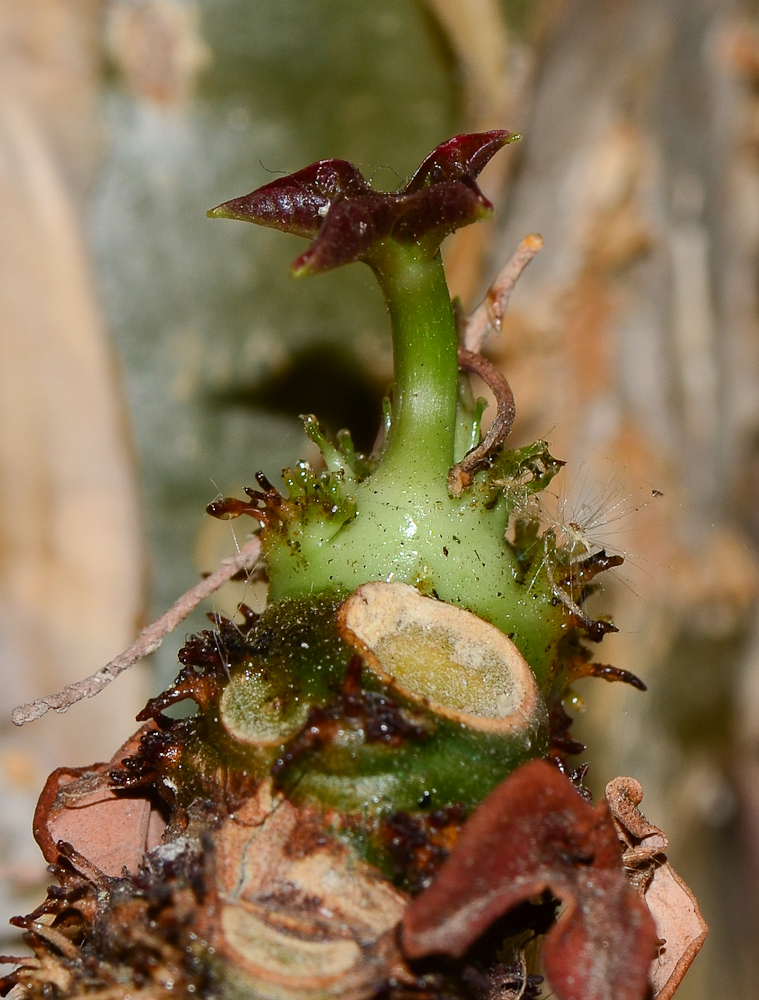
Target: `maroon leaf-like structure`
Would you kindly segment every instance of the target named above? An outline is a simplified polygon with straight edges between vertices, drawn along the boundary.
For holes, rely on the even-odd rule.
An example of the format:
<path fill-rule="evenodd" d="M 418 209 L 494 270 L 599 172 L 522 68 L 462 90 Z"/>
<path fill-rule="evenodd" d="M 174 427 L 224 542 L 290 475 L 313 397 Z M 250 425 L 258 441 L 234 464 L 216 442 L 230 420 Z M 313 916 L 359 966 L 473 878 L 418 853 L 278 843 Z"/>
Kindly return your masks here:
<path fill-rule="evenodd" d="M 642 1000 L 648 988 L 648 974 L 657 941 L 655 923 L 623 873 L 619 841 L 606 803 L 592 807 L 553 765 L 539 759 L 523 765 L 499 786 L 473 814 L 433 883 L 408 906 L 401 929 L 404 952 L 412 959 L 440 953 L 459 957 L 500 915 L 548 890 L 565 904 L 565 910 L 544 939 L 544 966 L 551 985 L 559 1000 Z"/>
<path fill-rule="evenodd" d="M 403 244 L 417 243 L 428 254 L 434 253 L 445 236 L 457 229 L 490 214 L 492 206 L 476 185 L 476 178 L 490 159 L 504 145 L 519 137 L 503 129 L 488 132 L 457 136 L 440 145 L 427 156 L 408 183 L 396 192 L 376 192 L 357 168 L 346 160 L 333 159 L 320 161 L 266 185 L 245 196 L 226 202 L 208 212 L 209 216 L 248 221 L 312 239 L 312 245 L 293 262 L 293 272 L 298 275 L 327 270 L 358 260 L 376 263 L 387 240 Z"/>

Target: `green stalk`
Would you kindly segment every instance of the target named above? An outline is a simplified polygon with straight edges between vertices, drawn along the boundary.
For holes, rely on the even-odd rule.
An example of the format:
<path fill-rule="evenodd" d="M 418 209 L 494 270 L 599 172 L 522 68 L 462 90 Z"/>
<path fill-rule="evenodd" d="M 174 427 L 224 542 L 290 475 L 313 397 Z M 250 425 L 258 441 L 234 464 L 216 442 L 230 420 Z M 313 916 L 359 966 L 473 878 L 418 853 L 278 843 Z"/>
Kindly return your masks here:
<path fill-rule="evenodd" d="M 373 255 L 372 265 L 388 305 L 393 335 L 395 381 L 393 395 L 391 428 L 377 477 L 406 481 L 410 472 L 421 483 L 445 482 L 448 471 L 453 464 L 458 390 L 457 336 L 454 317 L 440 252 L 429 258 L 417 245 L 404 246 L 394 243 L 386 243 L 381 254 Z"/>

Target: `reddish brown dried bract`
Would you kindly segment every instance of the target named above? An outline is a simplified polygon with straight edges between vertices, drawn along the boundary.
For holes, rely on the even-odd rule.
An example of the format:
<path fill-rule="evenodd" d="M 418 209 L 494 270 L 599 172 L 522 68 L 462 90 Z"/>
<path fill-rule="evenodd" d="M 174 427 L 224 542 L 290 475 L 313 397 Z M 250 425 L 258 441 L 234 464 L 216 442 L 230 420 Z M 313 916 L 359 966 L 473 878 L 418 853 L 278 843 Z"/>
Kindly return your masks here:
<path fill-rule="evenodd" d="M 160 843 L 165 821 L 149 798 L 124 796 L 115 791 L 110 776 L 110 770 L 136 749 L 142 734 L 150 727 L 143 727 L 119 750 L 110 763 L 96 764 L 86 768 L 59 768 L 50 775 L 40 797 L 34 817 L 33 833 L 48 863 L 58 863 L 61 855 L 60 842 L 69 843 L 94 866 L 108 876 L 119 876 L 125 868 L 133 873 L 137 871 L 146 851 Z"/>
<path fill-rule="evenodd" d="M 625 877 L 617 835 L 607 805 L 590 806 L 552 765 L 542 760 L 527 762 L 497 788 L 473 814 L 434 883 L 411 903 L 402 922 L 402 944 L 410 959 L 441 952 L 458 957 L 502 914 L 548 890 L 565 903 L 565 910 L 544 941 L 544 965 L 552 988 L 561 1000 L 642 1000 L 647 989 L 649 968 L 658 938 L 653 920 Z"/>

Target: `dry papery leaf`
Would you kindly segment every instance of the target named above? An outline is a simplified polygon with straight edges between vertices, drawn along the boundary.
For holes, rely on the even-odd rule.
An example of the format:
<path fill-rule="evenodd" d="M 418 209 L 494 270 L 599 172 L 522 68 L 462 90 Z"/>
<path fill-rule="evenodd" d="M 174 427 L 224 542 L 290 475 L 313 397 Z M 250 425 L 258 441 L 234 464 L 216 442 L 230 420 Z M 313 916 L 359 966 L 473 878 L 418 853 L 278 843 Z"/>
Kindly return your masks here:
<path fill-rule="evenodd" d="M 47 862 L 52 865 L 60 860 L 60 842 L 70 843 L 88 862 L 107 876 L 120 877 L 124 869 L 136 874 L 146 852 L 159 845 L 166 825 L 156 801 L 152 802 L 148 796 L 133 797 L 120 795 L 114 787 L 110 772 L 138 749 L 143 734 L 155 725 L 151 723 L 134 734 L 117 752 L 111 761 L 80 768 L 57 768 L 49 777 L 40 796 L 33 821 L 34 836 Z"/>
<path fill-rule="evenodd" d="M 608 783 L 605 794 L 624 849 L 622 860 L 629 877 L 654 918 L 659 939 L 658 953 L 651 967 L 650 978 L 653 991 L 652 1000 L 670 1000 L 706 938 L 708 930 L 693 893 L 668 863 L 665 852 L 669 842 L 661 830 L 645 819 L 638 807 L 643 797 L 642 786 L 635 778 L 619 777 Z"/>
<path fill-rule="evenodd" d="M 408 906 L 402 924 L 402 945 L 411 959 L 442 953 L 459 958 L 498 917 L 517 905 L 528 902 L 548 890 L 565 904 L 564 912 L 545 938 L 543 961 L 551 986 L 559 1000 L 643 1000 L 657 937 L 655 924 L 645 905 L 624 874 L 617 831 L 606 803 L 592 807 L 560 771 L 544 760 L 534 760 L 522 766 L 492 792 L 471 817 L 434 882 Z"/>

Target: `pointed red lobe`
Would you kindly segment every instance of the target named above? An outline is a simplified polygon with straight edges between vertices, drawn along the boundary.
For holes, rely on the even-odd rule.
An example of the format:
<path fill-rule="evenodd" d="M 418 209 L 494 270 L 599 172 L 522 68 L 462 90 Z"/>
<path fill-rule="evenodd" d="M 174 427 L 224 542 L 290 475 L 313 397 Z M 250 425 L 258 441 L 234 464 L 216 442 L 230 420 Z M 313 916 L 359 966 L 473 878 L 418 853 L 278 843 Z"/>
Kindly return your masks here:
<path fill-rule="evenodd" d="M 323 160 L 272 182 L 243 197 L 226 202 L 207 213 L 212 217 L 232 218 L 286 231 L 313 240 L 311 245 L 292 265 L 296 275 L 327 270 L 358 260 L 376 261 L 388 239 L 401 244 L 418 244 L 426 254 L 434 254 L 443 238 L 454 230 L 490 214 L 492 207 L 475 182 L 479 173 L 499 148 L 517 137 L 510 132 L 498 131 L 458 136 L 442 144 L 430 153 L 405 187 L 390 193 L 374 191 L 356 167 L 345 160 Z"/>

